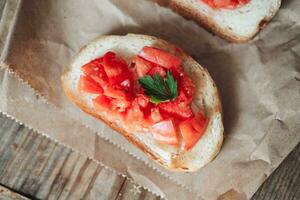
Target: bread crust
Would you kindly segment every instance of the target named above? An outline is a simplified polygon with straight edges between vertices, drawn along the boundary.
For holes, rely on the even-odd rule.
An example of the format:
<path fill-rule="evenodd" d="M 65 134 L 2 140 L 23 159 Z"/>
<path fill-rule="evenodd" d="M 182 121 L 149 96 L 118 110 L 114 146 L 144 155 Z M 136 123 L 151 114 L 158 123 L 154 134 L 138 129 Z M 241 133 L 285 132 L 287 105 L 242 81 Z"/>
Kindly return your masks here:
<path fill-rule="evenodd" d="M 122 135 L 130 142 L 140 149 L 143 152 L 162 166 L 170 170 L 177 171 L 186 171 L 186 172 L 198 170 L 200 168 L 190 168 L 186 166 L 186 164 L 179 161 L 173 160 L 171 165 L 163 161 L 160 156 L 153 152 L 143 143 L 136 138 L 131 133 L 127 132 L 101 116 L 100 116 L 94 108 L 90 108 L 69 88 L 67 83 L 68 81 L 68 71 L 61 78 L 62 82 L 62 86 L 65 93 L 68 98 L 74 103 L 83 111 L 92 116 L 104 122 L 110 127 Z M 217 102 L 213 109 L 213 113 L 220 113 L 222 117 L 222 107 L 218 90 L 213 80 L 210 76 L 207 70 L 204 68 L 201 72 L 207 77 L 209 78 L 209 82 L 213 83 L 213 91 L 211 91 Z M 206 164 L 213 160 L 220 150 L 223 140 L 223 124 L 221 124 L 222 134 L 218 140 L 218 143 L 209 159 L 210 160 L 204 164 Z M 170 48 L 176 48 L 179 54 L 186 55 L 182 50 L 178 48 L 173 44 L 167 43 Z M 157 38 L 151 36 L 143 35 L 135 35 L 140 38 L 157 40 Z M 101 36 L 93 42 L 97 42 L 101 40 L 105 40 L 105 37 L 111 37 L 109 36 Z M 87 46 L 85 46 L 80 50 L 79 54 L 87 48 Z"/>
<path fill-rule="evenodd" d="M 190 8 L 185 7 L 181 4 L 179 4 L 171 0 L 152 0 L 162 6 L 170 8 L 187 19 L 189 20 L 193 20 L 198 24 L 208 30 L 210 33 L 215 34 L 224 39 L 230 42 L 239 43 L 243 43 L 247 42 L 255 37 L 261 29 L 263 29 L 271 20 L 275 15 L 278 9 L 274 11 L 267 14 L 260 22 L 254 31 L 250 34 L 243 37 L 237 36 L 221 28 L 210 18 L 204 15 L 203 13 L 199 12 L 195 12 Z M 280 7 L 281 2 L 281 0 L 279 5 Z"/>

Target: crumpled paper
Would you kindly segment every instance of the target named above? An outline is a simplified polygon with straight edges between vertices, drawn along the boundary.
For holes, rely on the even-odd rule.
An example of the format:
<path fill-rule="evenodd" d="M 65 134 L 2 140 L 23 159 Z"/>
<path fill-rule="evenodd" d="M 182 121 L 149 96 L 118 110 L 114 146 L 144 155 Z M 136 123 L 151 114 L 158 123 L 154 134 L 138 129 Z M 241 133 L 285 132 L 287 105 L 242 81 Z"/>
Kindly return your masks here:
<path fill-rule="evenodd" d="M 261 184 L 297 144 L 300 140 L 300 90 L 299 60 L 300 56 L 300 16 L 299 12 L 300 4 L 295 0 L 284 1 L 281 10 L 268 26 L 249 44 L 232 44 L 212 35 L 192 22 L 186 20 L 168 9 L 160 7 L 151 1 L 117 0 L 86 1 L 30 0 L 14 0 L 16 13 L 4 20 L 8 28 L 1 23 L 0 30 L 5 37 L 1 57 L 3 69 L 1 79 L 1 110 L 23 121 L 27 124 L 61 143 L 81 152 L 111 168 L 134 179 L 138 183 L 148 188 L 155 193 L 170 199 L 227 199 L 249 199 Z M 195 173 L 181 173 L 168 171 L 150 160 L 121 136 L 102 123 L 85 114 L 69 102 L 64 95 L 60 83 L 60 77 L 78 50 L 97 36 L 105 34 L 124 34 L 129 32 L 149 34 L 171 41 L 184 49 L 209 71 L 216 82 L 221 94 L 224 112 L 225 132 L 225 140 L 220 154 L 214 161 Z M 11 76 L 8 71 L 14 72 L 17 79 Z M 9 11 L 9 2 L 6 7 Z"/>

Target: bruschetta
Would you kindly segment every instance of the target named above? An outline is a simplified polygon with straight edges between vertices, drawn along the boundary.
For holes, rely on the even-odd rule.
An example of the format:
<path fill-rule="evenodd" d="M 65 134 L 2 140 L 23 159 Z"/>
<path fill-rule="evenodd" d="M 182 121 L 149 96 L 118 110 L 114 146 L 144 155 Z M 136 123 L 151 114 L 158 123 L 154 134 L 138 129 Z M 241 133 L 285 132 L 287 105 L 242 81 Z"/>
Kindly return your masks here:
<path fill-rule="evenodd" d="M 223 139 L 223 128 L 221 103 L 217 88 L 208 71 L 182 50 L 170 43 L 152 36 L 129 34 L 124 36 L 102 36 L 82 48 L 68 68 L 67 72 L 62 76 L 62 86 L 67 97 L 85 112 L 95 117 L 120 133 L 138 148 L 151 158 L 168 169 L 179 171 L 194 171 L 202 167 L 213 159 L 219 152 Z"/>
<path fill-rule="evenodd" d="M 187 18 L 193 20 L 213 33 L 229 41 L 241 43 L 242 42 L 246 42 L 253 38 L 273 17 L 279 9 L 282 0 L 153 0 L 163 6 L 168 7 L 172 9 Z"/>

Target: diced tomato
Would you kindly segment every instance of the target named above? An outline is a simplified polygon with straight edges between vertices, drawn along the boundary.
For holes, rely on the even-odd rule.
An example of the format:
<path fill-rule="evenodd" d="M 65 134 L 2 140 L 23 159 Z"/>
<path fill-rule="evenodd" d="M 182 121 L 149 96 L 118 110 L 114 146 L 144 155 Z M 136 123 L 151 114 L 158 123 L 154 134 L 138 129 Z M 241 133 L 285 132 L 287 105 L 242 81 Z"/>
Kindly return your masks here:
<path fill-rule="evenodd" d="M 235 3 L 237 1 L 227 0 L 214 0 L 214 6 L 217 8 L 225 8 L 229 6 L 236 6 Z"/>
<path fill-rule="evenodd" d="M 183 91 L 186 98 L 187 98 L 187 102 L 191 102 L 192 100 L 193 95 L 195 90 L 195 86 L 190 78 L 185 75 L 183 77 L 182 75 L 179 85 L 180 89 L 179 90 Z"/>
<path fill-rule="evenodd" d="M 194 118 L 190 121 L 192 121 L 192 124 L 193 128 L 199 132 L 204 132 L 204 130 L 205 130 L 207 126 L 209 121 L 207 117 L 204 114 L 204 113 L 200 111 L 201 112 L 196 113 Z"/>
<path fill-rule="evenodd" d="M 106 89 L 108 87 L 109 83 L 108 84 L 108 79 L 106 79 L 106 80 L 99 77 L 100 76 L 93 75 L 91 75 L 88 77 L 92 79 L 99 84 L 103 89 Z"/>
<path fill-rule="evenodd" d="M 145 108 L 148 106 L 149 102 L 149 97 L 143 94 L 137 94 L 137 97 L 136 98 L 138 103 L 140 107 Z"/>
<path fill-rule="evenodd" d="M 231 0 L 232 4 L 232 6 L 228 8 L 232 8 L 239 7 L 248 3 L 249 3 L 250 0 Z M 219 1 L 221 0 L 217 0 Z"/>
<path fill-rule="evenodd" d="M 166 102 L 158 104 L 158 106 L 162 112 L 172 116 L 176 118 L 183 119 L 187 119 L 192 117 L 193 115 L 192 109 L 191 108 L 187 103 L 183 102 L 179 102 L 176 100 L 174 101 Z"/>
<path fill-rule="evenodd" d="M 112 99 L 111 101 L 112 109 L 115 110 L 119 111 L 120 112 L 124 112 L 127 108 L 131 106 L 131 102 L 125 99 Z"/>
<path fill-rule="evenodd" d="M 185 144 L 185 149 L 188 150 L 192 148 L 198 141 L 201 138 L 205 132 L 206 128 L 208 124 L 208 120 L 204 115 L 202 112 L 200 112 L 196 114 L 194 118 L 186 120 L 187 121 L 182 122 L 179 124 L 179 128 Z"/>
<path fill-rule="evenodd" d="M 122 99 L 120 100 L 126 99 L 130 99 L 130 95 L 127 93 L 126 92 L 126 91 L 120 89 L 112 86 L 110 86 L 105 89 L 103 94 L 108 97 L 114 98 L 117 99 Z"/>
<path fill-rule="evenodd" d="M 177 99 L 179 102 L 183 102 L 190 103 L 191 101 L 185 94 L 185 93 L 182 88 L 179 88 L 178 91 L 178 95 Z"/>
<path fill-rule="evenodd" d="M 86 76 L 80 76 L 79 84 L 78 87 L 79 85 L 79 90 L 80 92 L 84 92 L 94 94 L 99 94 L 103 93 L 103 90 L 101 86 L 96 82 L 92 79 Z"/>
<path fill-rule="evenodd" d="M 133 100 L 131 107 L 127 110 L 127 114 L 126 119 L 128 123 L 132 123 L 136 122 L 139 123 L 143 123 L 145 121 L 143 112 L 140 107 L 135 100 L 134 102 Z"/>
<path fill-rule="evenodd" d="M 190 78 L 186 75 L 179 69 L 173 68 L 171 68 L 170 71 L 173 76 L 178 82 L 178 95 L 177 100 L 180 102 L 186 102 L 187 104 L 191 103 L 195 89 L 195 86 Z"/>
<path fill-rule="evenodd" d="M 101 63 L 103 62 L 103 58 L 101 57 L 102 58 L 98 58 L 82 66 L 81 70 L 83 71 L 85 75 L 89 75 L 93 74 L 98 73 L 100 66 L 101 68 Z"/>
<path fill-rule="evenodd" d="M 102 111 L 108 111 L 110 109 L 111 105 L 111 99 L 103 95 L 99 95 L 99 96 L 92 100 L 96 110 L 101 112 Z"/>
<path fill-rule="evenodd" d="M 141 57 L 137 56 L 134 60 L 133 62 L 135 63 L 136 70 L 138 77 L 142 77 L 146 75 L 147 73 L 154 65 L 150 62 L 146 60 Z"/>
<path fill-rule="evenodd" d="M 126 63 L 122 60 L 117 58 L 116 54 L 112 52 L 107 52 L 103 57 L 103 63 L 104 69 L 106 73 L 109 78 L 115 77 L 121 74 L 123 70 L 123 68 L 127 67 Z"/>
<path fill-rule="evenodd" d="M 251 0 L 201 0 L 205 3 L 211 7 L 214 8 L 218 9 L 223 8 L 229 8 L 233 9 L 234 8 L 239 7 L 248 3 Z"/>
<path fill-rule="evenodd" d="M 174 79 L 179 81 L 180 80 L 183 75 L 184 77 L 184 74 L 181 70 L 180 68 L 175 68 L 173 67 L 169 69 L 169 70 L 174 78 Z"/>
<path fill-rule="evenodd" d="M 96 59 L 87 64 L 83 65 L 81 69 L 85 75 L 90 77 L 95 81 L 102 85 L 102 82 L 107 82 L 108 80 L 108 78 L 101 63 L 103 59 L 101 58 L 97 58 L 99 59 Z"/>
<path fill-rule="evenodd" d="M 186 150 L 189 150 L 197 143 L 201 136 L 192 126 L 190 122 L 186 121 L 179 124 L 179 126 L 180 132 L 182 136 L 184 142 L 184 146 Z"/>
<path fill-rule="evenodd" d="M 152 134 L 154 139 L 164 144 L 174 145 L 178 145 L 178 139 L 174 123 L 172 119 L 168 119 L 157 123 L 152 126 Z"/>
<path fill-rule="evenodd" d="M 209 6 L 213 8 L 215 8 L 214 0 L 199 0 L 205 3 Z"/>
<path fill-rule="evenodd" d="M 98 68 L 99 67 L 91 63 L 89 63 L 84 65 L 83 65 L 81 69 L 85 75 L 89 75 L 97 72 Z"/>
<path fill-rule="evenodd" d="M 132 78 L 128 78 L 121 82 L 119 86 L 115 86 L 117 87 L 122 90 L 123 90 L 130 96 L 132 96 L 134 93 L 134 86 L 135 88 L 134 80 Z"/>
<path fill-rule="evenodd" d="M 143 127 L 151 128 L 154 139 L 163 144 L 178 145 L 178 135 L 177 130 L 180 130 L 183 137 L 186 149 L 192 148 L 203 134 L 209 121 L 201 111 L 194 116 L 190 104 L 191 103 L 195 87 L 191 79 L 184 74 L 180 68 L 181 60 L 173 55 L 159 49 L 148 47 L 144 47 L 140 54 L 135 58 L 129 68 L 125 61 L 118 57 L 115 53 L 111 52 L 106 53 L 103 57 L 98 58 L 83 66 L 82 70 L 84 74 L 80 79 L 78 86 L 79 90 L 99 95 L 93 101 L 96 110 L 109 112 L 115 118 L 125 122 L 128 126 L 134 130 L 137 124 Z M 137 79 L 142 76 L 157 74 L 164 77 L 168 69 L 178 82 L 178 97 L 168 102 L 159 103 L 158 105 L 150 103 L 149 97 L 144 94 L 144 89 L 137 84 Z M 181 120 L 186 120 L 180 123 L 179 127 L 176 123 Z"/>
<path fill-rule="evenodd" d="M 155 68 L 154 66 L 151 70 L 150 68 L 150 71 L 147 73 L 152 76 L 155 74 L 157 74 L 163 77 L 167 76 L 166 75 L 166 70 L 164 68 L 157 66 Z"/>
<path fill-rule="evenodd" d="M 128 88 L 132 87 L 132 84 L 130 79 L 127 79 L 123 81 L 120 83 L 120 87 L 121 86 L 124 88 Z"/>
<path fill-rule="evenodd" d="M 124 69 L 120 75 L 115 77 L 111 77 L 109 80 L 110 84 L 117 84 L 121 83 L 125 80 L 129 79 L 132 80 L 131 74 L 129 70 L 127 69 L 125 69 L 125 71 Z"/>
<path fill-rule="evenodd" d="M 159 65 L 168 69 L 172 67 L 178 68 L 181 65 L 182 61 L 182 60 L 175 56 L 165 51 L 155 48 L 145 46 L 139 54 L 139 56 L 151 62 Z"/>
<path fill-rule="evenodd" d="M 163 118 L 161 114 L 160 113 L 159 109 L 157 107 L 153 107 L 152 109 L 151 107 L 149 118 L 148 116 L 148 120 L 151 124 L 159 122 L 163 120 Z"/>
<path fill-rule="evenodd" d="M 110 85 L 111 84 L 116 84 L 120 83 L 125 80 L 129 78 L 130 78 L 130 73 L 127 65 L 125 61 L 120 58 L 117 57 L 115 53 L 111 52 L 109 52 L 105 54 L 103 58 L 103 66 L 106 73 L 108 77 Z"/>
<path fill-rule="evenodd" d="M 131 75 L 133 81 L 135 81 L 139 79 L 139 78 L 136 72 L 136 67 L 132 67 L 134 68 L 129 68 L 129 71 Z"/>

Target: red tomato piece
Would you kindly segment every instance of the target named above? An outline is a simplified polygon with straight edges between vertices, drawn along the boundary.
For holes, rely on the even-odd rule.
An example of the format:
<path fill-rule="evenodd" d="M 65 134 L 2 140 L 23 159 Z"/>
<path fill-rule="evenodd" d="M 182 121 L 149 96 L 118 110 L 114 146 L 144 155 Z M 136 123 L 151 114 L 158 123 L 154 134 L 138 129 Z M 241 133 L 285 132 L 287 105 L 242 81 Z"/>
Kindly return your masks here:
<path fill-rule="evenodd" d="M 111 105 L 111 99 L 103 95 L 99 95 L 99 96 L 92 100 L 96 110 L 101 112 L 102 111 L 108 111 L 110 109 Z"/>
<path fill-rule="evenodd" d="M 213 8 L 215 8 L 214 0 L 199 0 L 205 3 L 209 6 Z"/>
<path fill-rule="evenodd" d="M 112 52 L 107 52 L 103 57 L 103 65 L 106 73 L 109 78 L 115 77 L 121 74 L 123 69 L 122 68 L 126 67 L 126 63 L 122 60 L 117 58 L 116 54 Z"/>
<path fill-rule="evenodd" d="M 103 92 L 103 90 L 101 86 L 96 82 L 92 79 L 86 76 L 80 76 L 79 84 L 78 87 L 79 85 L 79 90 L 80 92 L 84 92 L 92 94 L 102 94 Z"/>
<path fill-rule="evenodd" d="M 97 83 L 104 89 L 106 89 L 109 84 L 107 78 L 106 80 L 99 77 L 100 76 L 93 75 L 88 76 L 95 81 Z"/>
<path fill-rule="evenodd" d="M 155 48 L 145 46 L 139 54 L 139 56 L 151 62 L 159 65 L 168 69 L 172 68 L 173 67 L 177 68 L 181 65 L 182 61 L 182 60 L 175 56 L 165 51 Z"/>
<path fill-rule="evenodd" d="M 191 108 L 188 104 L 184 102 L 180 102 L 177 100 L 174 101 L 166 102 L 158 104 L 158 106 L 162 112 L 172 116 L 176 118 L 183 119 L 187 119 L 192 117 L 193 115 L 192 109 Z"/>
<path fill-rule="evenodd" d="M 244 5 L 248 3 L 251 0 L 201 0 L 205 3 L 211 7 L 214 8 L 218 9 L 222 8 L 226 8 L 233 9 Z"/>
<path fill-rule="evenodd" d="M 149 102 L 149 97 L 143 94 L 137 94 L 137 97 L 136 98 L 138 103 L 140 107 L 145 108 L 148 106 Z"/>
<path fill-rule="evenodd" d="M 131 106 L 131 102 L 125 99 L 112 99 L 111 101 L 112 109 L 115 110 L 119 111 L 120 112 L 124 112 L 127 108 Z"/>
<path fill-rule="evenodd" d="M 173 67 L 169 69 L 171 73 L 174 78 L 174 79 L 179 80 L 180 80 L 183 75 L 184 77 L 184 73 L 179 69 L 181 68 L 175 68 Z"/>
<path fill-rule="evenodd" d="M 119 84 L 120 85 L 115 85 L 115 87 L 125 92 L 127 95 L 128 96 L 131 98 L 132 95 L 133 97 L 134 93 L 134 86 L 135 88 L 134 82 L 132 78 L 127 78 L 129 79 L 126 79 Z"/>
<path fill-rule="evenodd" d="M 188 98 L 182 88 L 179 88 L 178 91 L 178 97 L 177 98 L 179 102 L 186 102 L 187 104 L 191 102 L 193 100 L 189 98 Z"/>
<path fill-rule="evenodd" d="M 192 100 L 195 89 L 195 86 L 192 81 L 188 76 L 184 75 L 183 77 L 182 75 L 179 85 L 179 91 L 180 89 L 179 93 L 182 92 L 183 92 L 186 98 L 187 102 L 191 102 Z M 182 93 L 181 95 L 183 95 Z"/>
<path fill-rule="evenodd" d="M 88 63 L 88 64 L 83 65 L 81 69 L 85 75 L 89 76 L 89 75 L 94 73 L 97 72 L 97 66 L 92 63 Z"/>
<path fill-rule="evenodd" d="M 132 87 L 132 81 L 130 79 L 126 79 L 120 83 L 120 87 L 121 86 L 126 90 Z"/>
<path fill-rule="evenodd" d="M 233 2 L 235 1 L 229 0 L 214 0 L 214 4 L 215 8 L 225 8 L 231 6 L 236 6 L 232 4 L 234 3 Z"/>
<path fill-rule="evenodd" d="M 143 112 L 140 107 L 135 100 L 134 102 L 133 100 L 131 107 L 127 110 L 127 114 L 126 119 L 128 123 L 134 123 L 132 122 L 142 123 L 146 120 L 144 120 L 144 116 Z"/>
<path fill-rule="evenodd" d="M 193 128 L 197 131 L 201 133 L 203 133 L 205 130 L 207 126 L 209 121 L 207 117 L 205 116 L 203 112 L 199 111 L 201 112 L 196 113 L 194 118 L 191 121 Z"/>
<path fill-rule="evenodd" d="M 172 119 L 168 119 L 157 123 L 152 126 L 152 135 L 154 139 L 164 144 L 174 145 L 178 145 L 178 139 L 174 123 Z"/>
<path fill-rule="evenodd" d="M 184 148 L 187 150 L 189 150 L 197 143 L 201 136 L 192 126 L 189 121 L 186 121 L 179 124 L 179 126 L 180 132 L 182 136 L 184 143 Z"/>
<path fill-rule="evenodd" d="M 101 57 L 102 58 L 98 58 L 82 66 L 81 70 L 83 71 L 85 75 L 89 75 L 94 74 L 98 72 L 100 67 L 101 67 L 101 63 L 103 62 L 103 58 Z"/>
<path fill-rule="evenodd" d="M 134 59 L 133 63 L 134 61 L 136 69 L 136 70 L 138 77 L 142 77 L 146 75 L 147 73 L 154 65 L 150 62 L 138 56 Z"/>
<path fill-rule="evenodd" d="M 103 86 L 102 82 L 107 82 L 108 80 L 108 78 L 101 63 L 103 60 L 103 58 L 100 58 L 96 59 L 87 64 L 83 65 L 81 69 L 85 75 L 91 77 L 94 81 L 98 82 L 101 86 Z"/>
<path fill-rule="evenodd" d="M 103 94 L 108 97 L 118 99 L 124 100 L 122 99 L 128 99 L 126 100 L 130 99 L 130 95 L 125 91 L 118 88 L 111 86 L 109 86 L 105 89 Z"/>
<path fill-rule="evenodd" d="M 139 78 L 136 72 L 136 68 L 134 66 L 133 68 L 129 68 L 130 76 L 131 76 L 133 81 L 137 81 Z"/>
<path fill-rule="evenodd" d="M 130 73 L 127 65 L 125 61 L 120 58 L 117 57 L 115 53 L 111 52 L 109 52 L 105 54 L 103 58 L 103 66 L 106 73 L 108 77 L 110 85 L 111 84 L 116 84 L 120 83 L 125 80 L 129 78 L 130 78 Z"/>
<path fill-rule="evenodd" d="M 199 111 L 193 119 L 189 119 L 179 124 L 179 128 L 185 144 L 185 148 L 186 150 L 190 150 L 199 140 L 203 135 L 205 132 L 206 128 L 208 124 L 208 120 L 201 111 L 200 113 Z"/>
<path fill-rule="evenodd" d="M 147 73 L 152 76 L 155 74 L 157 74 L 163 77 L 167 76 L 166 75 L 166 70 L 164 68 L 157 66 L 155 68 L 154 66 L 151 70 L 150 68 L 150 71 Z"/>
<path fill-rule="evenodd" d="M 124 80 L 128 79 L 132 80 L 131 74 L 128 69 L 124 69 L 121 74 L 115 77 L 111 77 L 109 80 L 109 82 L 111 85 L 118 84 L 122 83 Z"/>
<path fill-rule="evenodd" d="M 148 120 L 151 124 L 159 122 L 163 120 L 163 118 L 161 114 L 160 113 L 159 109 L 156 107 L 152 108 L 151 109 L 150 114 Z"/>

